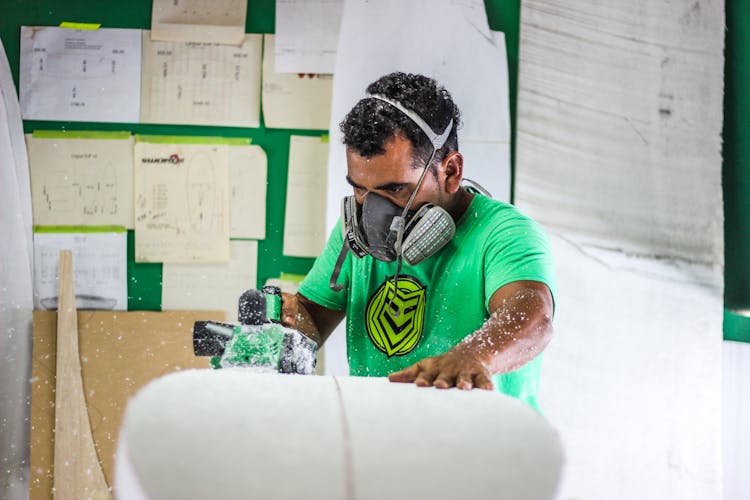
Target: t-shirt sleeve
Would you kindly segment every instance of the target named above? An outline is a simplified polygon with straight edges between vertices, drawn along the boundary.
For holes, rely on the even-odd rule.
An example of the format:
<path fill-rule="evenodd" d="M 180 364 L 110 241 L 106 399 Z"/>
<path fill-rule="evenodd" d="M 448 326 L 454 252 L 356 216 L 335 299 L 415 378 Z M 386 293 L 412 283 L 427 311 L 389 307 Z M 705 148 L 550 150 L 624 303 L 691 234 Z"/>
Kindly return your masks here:
<path fill-rule="evenodd" d="M 516 217 L 504 222 L 493 232 L 488 240 L 487 250 L 485 256 L 484 276 L 485 280 L 485 305 L 488 310 L 491 296 L 501 287 L 514 281 L 525 280 L 538 281 L 546 284 L 550 291 L 554 300 L 556 293 L 556 282 L 552 252 L 548 237 L 540 225 L 531 219 L 519 213 Z"/>
<path fill-rule="evenodd" d="M 337 282 L 345 287 L 340 293 L 332 290 L 329 285 L 331 276 L 334 270 L 336 262 L 343 245 L 343 237 L 340 219 L 331 232 L 325 248 L 315 261 L 312 268 L 300 285 L 298 290 L 303 296 L 324 307 L 336 310 L 345 310 L 349 288 L 352 256 L 349 251 L 342 266 Z"/>

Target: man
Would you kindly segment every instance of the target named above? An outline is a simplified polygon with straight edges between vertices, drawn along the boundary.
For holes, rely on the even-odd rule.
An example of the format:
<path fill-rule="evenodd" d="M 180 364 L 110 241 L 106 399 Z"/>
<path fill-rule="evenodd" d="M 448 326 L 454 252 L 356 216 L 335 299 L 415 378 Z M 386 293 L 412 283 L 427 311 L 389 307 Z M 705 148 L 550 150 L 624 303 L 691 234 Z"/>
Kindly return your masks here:
<path fill-rule="evenodd" d="M 284 297 L 284 323 L 303 332 L 321 345 L 343 318 L 347 318 L 347 353 L 351 376 L 389 376 L 390 381 L 415 383 L 420 386 L 496 389 L 536 406 L 541 353 L 552 335 L 554 275 L 548 240 L 538 225 L 511 206 L 498 202 L 462 185 L 464 160 L 458 149 L 457 132 L 460 114 L 449 93 L 433 80 L 420 75 L 395 73 L 384 76 L 367 87 L 368 96 L 357 103 L 340 125 L 346 147 L 347 178 L 354 195 L 344 200 L 344 214 L 296 295 Z M 411 227 L 420 216 L 426 213 L 419 230 Z"/>

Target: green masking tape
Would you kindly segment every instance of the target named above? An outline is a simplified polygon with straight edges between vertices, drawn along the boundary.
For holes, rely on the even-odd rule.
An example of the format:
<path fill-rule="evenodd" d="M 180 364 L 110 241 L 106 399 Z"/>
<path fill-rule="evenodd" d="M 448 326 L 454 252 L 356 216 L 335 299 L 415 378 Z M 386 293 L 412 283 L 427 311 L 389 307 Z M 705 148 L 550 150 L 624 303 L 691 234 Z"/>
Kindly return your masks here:
<path fill-rule="evenodd" d="M 96 30 L 101 27 L 101 23 L 88 23 L 66 22 L 61 22 L 59 27 L 64 28 L 82 30 Z"/>
<path fill-rule="evenodd" d="M 34 138 L 47 139 L 109 139 L 114 140 L 127 139 L 131 137 L 131 133 L 127 131 L 114 131 L 110 132 L 106 131 L 72 131 L 50 130 L 35 130 L 32 135 Z"/>
<path fill-rule="evenodd" d="M 233 145 L 243 146 L 242 145 L 251 145 L 251 138 L 236 138 L 209 136 L 187 136 L 165 135 L 143 135 L 139 134 L 135 136 L 136 141 L 141 142 L 159 144 L 210 144 Z"/>
<path fill-rule="evenodd" d="M 302 274 L 282 273 L 281 274 L 279 278 L 282 281 L 284 281 L 298 284 L 302 282 L 305 277 L 306 276 Z"/>
<path fill-rule="evenodd" d="M 113 225 L 111 226 L 34 226 L 32 230 L 36 233 L 119 233 L 126 232 L 126 228 L 122 226 L 117 226 Z"/>

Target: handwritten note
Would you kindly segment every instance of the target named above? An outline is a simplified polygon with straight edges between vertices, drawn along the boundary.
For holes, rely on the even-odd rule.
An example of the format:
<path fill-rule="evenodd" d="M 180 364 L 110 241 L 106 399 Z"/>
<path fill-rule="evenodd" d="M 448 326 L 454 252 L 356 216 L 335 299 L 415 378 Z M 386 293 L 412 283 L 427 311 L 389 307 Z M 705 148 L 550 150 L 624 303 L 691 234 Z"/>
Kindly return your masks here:
<path fill-rule="evenodd" d="M 226 262 L 229 258 L 229 203 L 227 150 L 225 145 L 203 144 L 169 144 L 142 142 L 138 141 L 135 146 L 135 257 L 137 262 Z"/>

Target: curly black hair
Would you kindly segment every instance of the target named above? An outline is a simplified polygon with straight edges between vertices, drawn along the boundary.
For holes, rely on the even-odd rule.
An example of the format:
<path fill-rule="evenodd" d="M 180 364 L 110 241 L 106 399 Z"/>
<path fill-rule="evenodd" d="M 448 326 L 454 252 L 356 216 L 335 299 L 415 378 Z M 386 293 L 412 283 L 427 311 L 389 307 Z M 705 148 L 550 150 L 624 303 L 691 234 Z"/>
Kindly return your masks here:
<path fill-rule="evenodd" d="M 406 115 L 393 106 L 383 101 L 368 97 L 359 101 L 349 112 L 340 124 L 340 129 L 343 134 L 343 143 L 358 154 L 367 158 L 385 153 L 384 143 L 398 134 L 405 136 L 411 143 L 414 150 L 414 168 L 422 168 L 432 152 L 432 145 L 425 133 Z M 417 74 L 395 72 L 384 76 L 369 85 L 366 90 L 370 94 L 378 94 L 399 102 L 405 107 L 416 112 L 436 133 L 441 133 L 453 118 L 453 127 L 444 146 L 436 152 L 433 165 L 440 162 L 450 152 L 458 150 L 457 129 L 460 123 L 460 111 L 453 101 L 450 93 L 433 79 Z"/>

